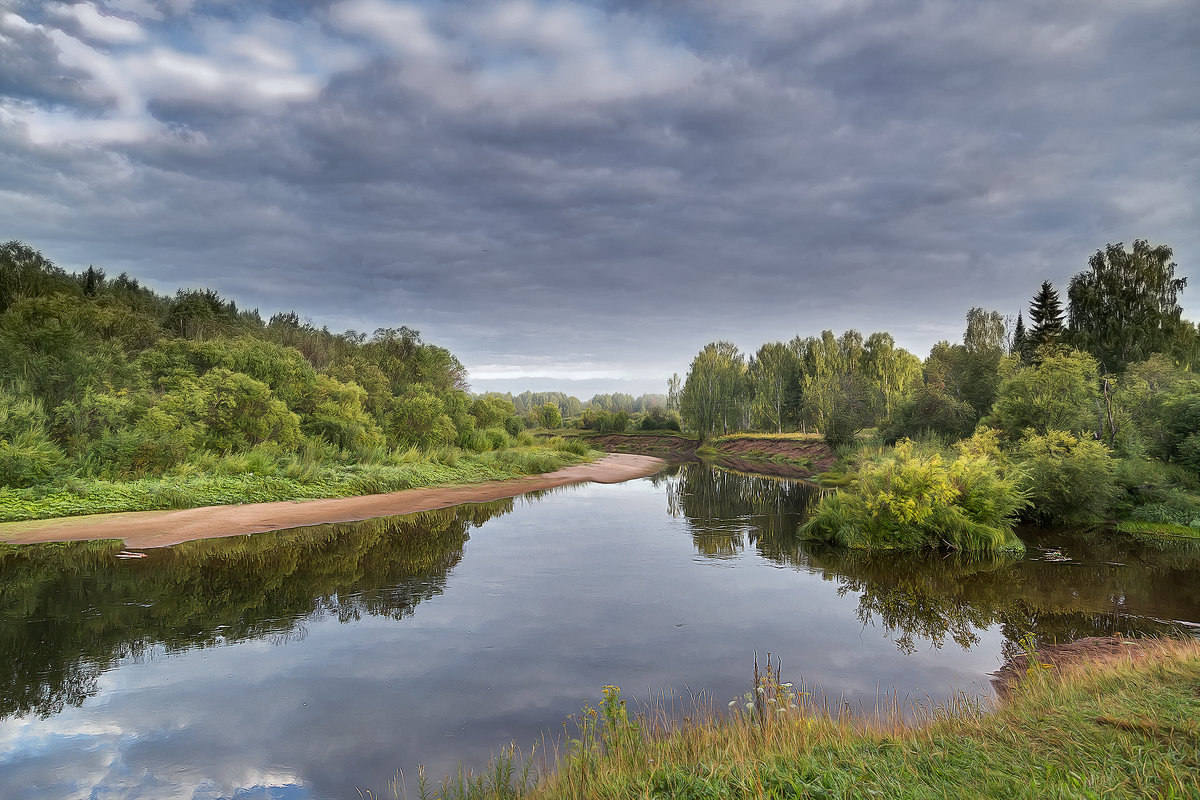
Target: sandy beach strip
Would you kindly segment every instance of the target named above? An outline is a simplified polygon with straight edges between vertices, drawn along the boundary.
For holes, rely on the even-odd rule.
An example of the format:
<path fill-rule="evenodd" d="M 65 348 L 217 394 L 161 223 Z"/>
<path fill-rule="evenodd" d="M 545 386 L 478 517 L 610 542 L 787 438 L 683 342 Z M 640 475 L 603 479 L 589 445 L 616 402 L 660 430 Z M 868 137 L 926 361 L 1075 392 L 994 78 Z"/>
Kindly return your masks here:
<path fill-rule="evenodd" d="M 180 510 L 113 513 L 0 524 L 0 542 L 13 544 L 118 539 L 124 540 L 126 547 L 138 549 L 169 546 L 186 541 L 251 534 L 302 526 L 352 521 L 438 509 L 463 503 L 482 502 L 511 497 L 529 492 L 585 482 L 616 483 L 653 474 L 666 463 L 660 459 L 641 455 L 611 454 L 596 461 L 538 475 L 464 485 L 412 489 L 389 493 L 354 497 L 204 507 Z"/>

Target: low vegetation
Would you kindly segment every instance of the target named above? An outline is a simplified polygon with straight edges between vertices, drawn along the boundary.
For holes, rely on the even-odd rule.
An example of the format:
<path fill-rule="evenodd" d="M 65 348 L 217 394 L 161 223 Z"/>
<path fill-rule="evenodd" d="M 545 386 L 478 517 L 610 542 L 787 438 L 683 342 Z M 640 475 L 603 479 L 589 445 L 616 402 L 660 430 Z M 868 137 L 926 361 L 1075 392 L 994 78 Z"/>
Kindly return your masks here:
<path fill-rule="evenodd" d="M 907 722 L 894 704 L 865 720 L 843 713 L 843 706 L 780 681 L 778 672 L 757 677 L 755 690 L 720 714 L 702 709 L 681 720 L 650 711 L 631 713 L 616 687 L 606 687 L 598 708 L 585 707 L 576 718 L 577 732 L 556 767 L 540 775 L 512 748 L 501 753 L 483 775 L 460 773 L 437 786 L 436 796 L 447 798 L 728 798 L 980 797 L 989 798 L 1102 797 L 1106 798 L 1191 797 L 1200 783 L 1200 693 L 1200 643 L 1166 640 L 1146 648 L 1135 660 L 1127 657 L 1060 668 L 1029 658 L 1025 676 L 1007 701 L 994 710 L 962 694 L 939 704 L 910 709 Z M 436 794 L 426 781 L 417 791 L 423 798 Z"/>
<path fill-rule="evenodd" d="M 800 527 L 800 536 L 850 548 L 906 550 L 928 548 L 957 550 L 974 553 L 1021 551 L 1025 548 L 1013 532 L 1019 511 L 1027 505 L 1028 492 L 1022 491 L 1020 474 L 989 452 L 994 446 L 995 436 L 984 433 L 963 443 L 952 460 L 933 448 L 920 446 L 905 440 L 872 456 L 862 455 L 844 487 L 822 499 L 812 517 Z"/>

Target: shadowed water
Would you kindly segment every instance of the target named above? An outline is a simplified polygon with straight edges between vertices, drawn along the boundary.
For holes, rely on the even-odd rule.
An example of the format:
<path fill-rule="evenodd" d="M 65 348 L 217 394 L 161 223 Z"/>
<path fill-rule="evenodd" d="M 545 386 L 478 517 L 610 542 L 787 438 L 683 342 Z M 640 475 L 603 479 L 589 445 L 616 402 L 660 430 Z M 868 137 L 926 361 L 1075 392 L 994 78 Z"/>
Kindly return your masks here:
<path fill-rule="evenodd" d="M 803 679 L 858 706 L 871 707 L 884 689 L 906 698 L 942 697 L 957 689 L 987 694 L 989 676 L 1027 633 L 1047 642 L 1118 632 L 1134 636 L 1189 629 L 1200 621 L 1200 550 L 1187 545 L 1067 532 L 1025 531 L 1026 557 L 977 560 L 929 555 L 877 557 L 804 545 L 794 535 L 817 493 L 809 484 L 688 463 L 625 485 L 572 487 L 537 496 L 408 516 L 185 544 L 126 561 L 114 543 L 0 548 L 0 798 L 352 798 L 423 762 L 433 774 L 485 763 L 495 748 L 561 734 L 563 721 L 612 682 L 628 695 L 709 693 L 718 706 L 747 690 L 754 651 L 782 657 L 785 681 Z"/>

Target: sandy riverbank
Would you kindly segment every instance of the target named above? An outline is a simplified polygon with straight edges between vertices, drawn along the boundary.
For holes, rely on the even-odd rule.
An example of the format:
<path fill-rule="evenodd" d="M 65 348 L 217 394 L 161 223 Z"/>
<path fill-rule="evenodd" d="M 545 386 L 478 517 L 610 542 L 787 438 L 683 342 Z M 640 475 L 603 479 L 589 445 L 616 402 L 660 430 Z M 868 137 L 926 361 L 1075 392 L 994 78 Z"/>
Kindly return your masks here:
<path fill-rule="evenodd" d="M 576 465 L 545 474 L 459 486 L 435 487 L 356 497 L 193 508 L 182 510 L 117 513 L 0 524 L 0 542 L 18 544 L 46 542 L 122 539 L 129 548 L 163 547 L 198 539 L 235 536 L 309 525 L 351 521 L 437 509 L 463 503 L 482 502 L 516 496 L 527 492 L 586 482 L 616 483 L 656 473 L 665 463 L 661 459 L 640 455 L 612 454 L 591 463 Z"/>

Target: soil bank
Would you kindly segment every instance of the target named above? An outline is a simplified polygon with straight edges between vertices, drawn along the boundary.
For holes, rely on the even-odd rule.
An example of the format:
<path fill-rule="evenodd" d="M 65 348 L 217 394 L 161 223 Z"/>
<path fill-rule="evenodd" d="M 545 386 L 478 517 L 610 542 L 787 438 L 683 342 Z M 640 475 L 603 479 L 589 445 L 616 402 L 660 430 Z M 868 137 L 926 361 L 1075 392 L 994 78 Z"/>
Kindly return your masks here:
<path fill-rule="evenodd" d="M 546 474 L 459 486 L 423 488 L 355 497 L 218 506 L 166 511 L 128 512 L 0 524 L 0 543 L 20 544 L 111 539 L 123 539 L 127 547 L 139 549 L 168 546 L 191 540 L 251 534 L 302 526 L 352 521 L 438 509 L 463 503 L 482 502 L 517 496 L 527 492 L 586 482 L 616 483 L 653 474 L 665 465 L 661 459 L 642 455 L 611 454 L 594 462 L 575 465 Z"/>

